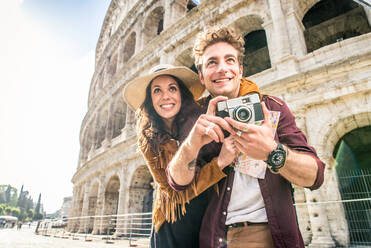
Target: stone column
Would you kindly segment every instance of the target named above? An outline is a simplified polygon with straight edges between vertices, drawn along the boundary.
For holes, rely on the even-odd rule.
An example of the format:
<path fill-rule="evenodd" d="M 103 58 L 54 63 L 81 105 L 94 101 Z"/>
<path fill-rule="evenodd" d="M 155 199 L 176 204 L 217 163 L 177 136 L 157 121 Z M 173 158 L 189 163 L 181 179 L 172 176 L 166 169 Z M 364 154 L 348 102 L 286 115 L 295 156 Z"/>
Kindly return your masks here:
<path fill-rule="evenodd" d="M 124 140 L 131 136 L 135 135 L 135 115 L 133 111 L 131 110 L 129 106 L 127 106 L 126 115 L 125 126 L 122 130 L 122 139 Z"/>
<path fill-rule="evenodd" d="M 105 176 L 101 176 L 99 181 L 100 181 L 98 190 L 97 203 L 96 211 L 95 216 L 100 216 L 104 215 L 104 192 L 105 194 L 104 181 Z M 100 233 L 102 226 L 103 218 L 101 217 L 95 217 L 93 230 L 92 233 L 93 234 L 100 234 Z"/>
<path fill-rule="evenodd" d="M 80 218 L 81 217 L 85 217 L 88 216 L 89 197 L 89 193 L 90 187 L 88 186 L 91 186 L 87 183 L 85 186 L 85 189 L 83 203 L 81 214 Z M 87 218 L 81 218 L 78 232 L 80 233 L 84 233 L 86 232 L 88 223 Z"/>
<path fill-rule="evenodd" d="M 305 195 L 304 188 L 299 186 L 293 185 L 294 189 L 294 194 L 295 202 L 296 206 L 295 206 L 298 218 L 298 222 L 299 226 L 304 242 L 305 245 L 308 245 L 310 243 L 312 236 L 310 221 L 308 210 L 308 208 L 306 204 L 306 199 Z"/>
<path fill-rule="evenodd" d="M 125 214 L 125 204 L 127 188 L 126 182 L 128 181 L 126 177 L 127 173 L 123 173 L 127 170 L 123 168 L 122 171 L 120 179 L 119 199 L 118 204 L 117 215 L 121 215 Z M 116 222 L 116 231 L 114 235 L 115 236 L 120 236 L 120 234 L 124 233 L 125 224 L 125 220 L 122 216 L 118 216 Z"/>
<path fill-rule="evenodd" d="M 77 199 L 78 191 L 76 186 L 74 186 L 73 189 L 73 196 L 69 217 L 72 218 L 68 220 L 67 229 L 68 232 L 73 232 L 75 224 L 75 219 L 71 219 L 76 216 Z"/>
<path fill-rule="evenodd" d="M 347 221 L 344 207 L 342 202 L 339 202 L 342 200 L 341 195 L 339 189 L 339 184 L 336 169 L 337 164 L 335 159 L 331 156 L 328 158 L 322 159 L 326 164 L 325 182 L 326 182 L 325 188 L 327 191 L 327 200 L 331 202 L 337 202 L 335 203 L 331 203 L 327 205 L 327 214 L 330 227 L 331 235 L 336 242 L 338 244 L 344 247 L 349 247 L 349 233 Z"/>
<path fill-rule="evenodd" d="M 309 218 L 310 218 L 312 234 L 313 234 L 311 242 L 308 247 L 312 248 L 325 247 L 335 247 L 335 244 L 331 236 L 329 224 L 326 212 L 326 204 L 315 204 L 318 202 L 323 202 L 324 200 L 322 193 L 322 188 L 314 191 L 307 189 L 305 191 L 308 206 Z"/>
<path fill-rule="evenodd" d="M 185 16 L 185 15 L 187 11 L 187 1 L 185 0 L 167 0 L 165 4 L 164 25 L 164 30 L 168 28 L 175 23 L 180 19 Z"/>
<path fill-rule="evenodd" d="M 307 49 L 304 34 L 305 28 L 295 11 L 291 10 L 287 15 L 287 19 L 286 17 L 287 22 L 289 39 L 290 39 L 291 43 L 292 52 L 294 56 L 299 57 L 303 56 L 307 53 Z"/>
<path fill-rule="evenodd" d="M 268 0 L 272 22 L 272 33 L 269 40 L 271 46 L 274 46 L 274 49 L 270 49 L 270 52 L 272 67 L 276 66 L 278 74 L 277 73 L 278 78 L 282 78 L 290 75 L 297 74 L 298 70 L 296 59 L 292 54 L 291 49 L 291 45 L 288 33 L 285 16 L 283 12 L 281 4 L 281 0 Z"/>
<path fill-rule="evenodd" d="M 371 9 L 364 6 L 362 6 L 364 10 L 368 20 L 369 25 L 371 26 Z"/>

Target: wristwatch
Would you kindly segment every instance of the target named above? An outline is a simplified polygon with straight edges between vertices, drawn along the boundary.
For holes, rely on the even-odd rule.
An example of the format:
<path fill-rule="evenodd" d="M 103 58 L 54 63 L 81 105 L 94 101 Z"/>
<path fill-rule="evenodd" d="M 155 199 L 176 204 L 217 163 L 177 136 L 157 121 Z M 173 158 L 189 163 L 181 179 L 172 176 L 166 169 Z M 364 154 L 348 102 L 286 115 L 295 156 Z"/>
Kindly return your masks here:
<path fill-rule="evenodd" d="M 287 153 L 284 147 L 281 143 L 278 143 L 277 148 L 270 153 L 267 160 L 268 161 L 264 161 L 268 164 L 268 167 L 272 173 L 277 174 L 278 174 L 280 169 L 285 165 L 286 157 L 287 157 Z"/>

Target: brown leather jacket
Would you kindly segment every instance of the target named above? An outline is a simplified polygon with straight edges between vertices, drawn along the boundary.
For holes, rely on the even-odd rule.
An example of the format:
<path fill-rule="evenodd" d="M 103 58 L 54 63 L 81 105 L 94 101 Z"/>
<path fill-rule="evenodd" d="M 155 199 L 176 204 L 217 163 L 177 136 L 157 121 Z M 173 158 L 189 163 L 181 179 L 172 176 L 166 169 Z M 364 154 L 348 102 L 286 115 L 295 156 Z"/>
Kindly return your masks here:
<path fill-rule="evenodd" d="M 175 191 L 168 183 L 166 171 L 167 166 L 175 154 L 178 148 L 178 142 L 173 139 L 169 139 L 163 144 L 159 146 L 159 153 L 158 157 L 149 144 L 145 149 L 141 147 L 141 151 L 146 161 L 146 163 L 158 187 L 157 193 L 154 201 L 153 212 L 153 222 L 156 232 L 160 229 L 161 225 L 166 221 L 170 223 L 174 222 L 186 213 L 185 204 L 200 194 L 226 176 L 219 168 L 217 164 L 217 158 L 215 158 L 201 168 L 202 169 L 197 168 L 197 174 L 193 181 L 187 189 L 187 190 L 179 192 Z M 188 130 L 191 128 L 182 127 Z M 195 120 L 199 116 L 194 116 Z"/>

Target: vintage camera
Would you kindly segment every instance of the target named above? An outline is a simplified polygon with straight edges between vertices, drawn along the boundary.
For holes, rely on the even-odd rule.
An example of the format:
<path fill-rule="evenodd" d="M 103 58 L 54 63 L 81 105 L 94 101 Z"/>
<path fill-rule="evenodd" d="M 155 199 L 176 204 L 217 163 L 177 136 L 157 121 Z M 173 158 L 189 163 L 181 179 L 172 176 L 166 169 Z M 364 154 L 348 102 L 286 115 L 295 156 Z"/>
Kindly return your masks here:
<path fill-rule="evenodd" d="M 259 96 L 256 92 L 248 95 L 236 98 L 218 102 L 216 109 L 216 115 L 222 117 L 222 118 L 226 117 L 230 117 L 238 121 L 246 123 L 253 123 L 257 124 L 261 123 L 264 119 L 262 108 L 260 102 Z"/>

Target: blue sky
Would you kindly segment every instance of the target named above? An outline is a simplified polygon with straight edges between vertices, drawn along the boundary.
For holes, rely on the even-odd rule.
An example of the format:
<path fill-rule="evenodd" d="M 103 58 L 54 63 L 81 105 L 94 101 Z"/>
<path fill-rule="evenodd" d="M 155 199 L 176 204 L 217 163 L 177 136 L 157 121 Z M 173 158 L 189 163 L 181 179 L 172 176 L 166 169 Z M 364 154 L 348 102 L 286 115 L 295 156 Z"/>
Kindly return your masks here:
<path fill-rule="evenodd" d="M 94 70 L 95 49 L 106 12 L 110 3 L 110 0 L 80 0 L 76 1 L 68 0 L 57 1 L 45 0 L 2 0 L 0 4 L 0 29 L 3 33 L 0 42 L 0 135 L 0 184 L 10 184 L 19 189 L 23 183 L 25 189 L 32 193 L 33 200 L 37 200 L 37 195 L 41 193 L 45 210 L 49 213 L 53 212 L 60 208 L 63 198 L 72 194 L 72 186 L 71 179 L 76 170 L 79 153 L 79 135 L 81 123 L 87 111 L 87 102 L 90 83 Z"/>

